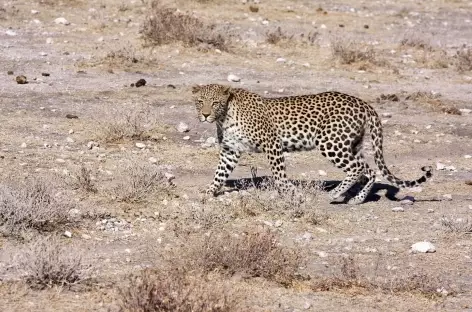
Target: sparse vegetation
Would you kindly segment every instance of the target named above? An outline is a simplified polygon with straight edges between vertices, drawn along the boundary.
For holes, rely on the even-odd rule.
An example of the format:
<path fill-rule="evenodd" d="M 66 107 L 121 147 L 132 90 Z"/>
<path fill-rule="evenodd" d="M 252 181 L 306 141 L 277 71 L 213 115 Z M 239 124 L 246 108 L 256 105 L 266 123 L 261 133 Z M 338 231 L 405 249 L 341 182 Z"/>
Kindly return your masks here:
<path fill-rule="evenodd" d="M 445 102 L 440 99 L 441 95 L 436 93 L 419 91 L 410 94 L 405 97 L 405 100 L 411 100 L 426 106 L 430 107 L 432 110 L 454 115 L 461 115 L 461 111 L 454 106 L 445 103 Z"/>
<path fill-rule="evenodd" d="M 236 306 L 236 302 L 234 298 L 229 295 L 227 290 L 223 287 L 207 280 L 204 276 L 190 276 L 184 270 L 178 269 L 162 272 L 147 269 L 138 274 L 130 277 L 128 285 L 119 289 L 120 312 L 152 312 L 156 311 L 165 312 L 217 312 L 234 311 Z"/>
<path fill-rule="evenodd" d="M 164 174 L 159 170 L 157 166 L 145 163 L 133 162 L 125 168 L 110 190 L 111 195 L 118 201 L 133 203 L 141 202 L 151 197 L 161 194 L 168 194 L 171 184 L 166 178 Z"/>
<path fill-rule="evenodd" d="M 446 232 L 458 234 L 472 234 L 472 220 L 471 220 L 467 218 L 466 219 L 460 218 L 444 217 L 441 219 L 441 223 L 444 228 Z"/>
<path fill-rule="evenodd" d="M 400 41 L 400 45 L 403 47 L 410 47 L 427 51 L 432 51 L 434 50 L 428 36 L 424 33 L 413 32 L 409 32 L 404 35 L 404 36 L 402 40 Z"/>
<path fill-rule="evenodd" d="M 55 286 L 60 286 L 67 287 L 80 282 L 87 278 L 87 274 L 90 268 L 83 263 L 80 253 L 74 252 L 69 248 L 62 245 L 58 239 L 54 238 L 43 238 L 30 244 L 18 257 L 17 261 L 19 269 L 24 272 L 24 277 L 26 281 L 31 287 L 38 288 L 43 288 Z"/>
<path fill-rule="evenodd" d="M 456 52 L 456 54 L 454 57 L 454 62 L 456 69 L 460 72 L 472 71 L 472 48 L 465 48 Z"/>
<path fill-rule="evenodd" d="M 116 111 L 110 114 L 105 118 L 98 121 L 99 125 L 96 140 L 107 143 L 115 143 L 127 140 L 139 140 L 143 141 L 150 140 L 156 140 L 163 136 L 159 133 L 164 129 L 158 127 L 152 114 L 148 109 L 138 109 L 140 108 L 123 111 Z"/>
<path fill-rule="evenodd" d="M 352 257 L 344 257 L 334 265 L 340 269 L 330 277 L 326 277 L 312 278 L 311 286 L 314 291 L 336 291 L 347 290 L 361 292 L 380 292 L 396 294 L 401 293 L 406 293 L 410 294 L 415 293 L 431 299 L 450 294 L 444 287 L 444 281 L 434 276 L 434 277 L 423 272 L 419 273 L 408 272 L 401 275 L 385 276 L 368 276 L 363 273 L 355 259 Z"/>
<path fill-rule="evenodd" d="M 29 179 L 23 182 L 13 182 L 9 185 L 5 184 L 0 185 L 0 225 L 4 234 L 13 235 L 19 235 L 23 230 L 33 229 L 42 232 L 55 230 L 69 222 L 69 210 L 74 207 L 71 202 L 62 196 L 56 195 L 48 182 L 43 179 Z"/>
<path fill-rule="evenodd" d="M 240 274 L 251 277 L 261 277 L 289 286 L 297 277 L 297 271 L 302 262 L 300 254 L 295 251 L 280 245 L 275 235 L 267 230 L 259 230 L 249 232 L 239 236 L 233 235 L 225 231 L 218 233 L 213 233 L 204 237 L 201 241 L 191 246 L 183 259 L 185 267 L 206 272 L 218 271 L 231 275 L 236 274 Z"/>
<path fill-rule="evenodd" d="M 319 34 L 318 32 L 308 32 L 308 34 L 302 33 L 300 35 L 290 34 L 282 30 L 280 26 L 274 30 L 270 30 L 266 32 L 266 42 L 273 45 L 282 44 L 288 45 L 296 43 L 296 42 L 308 44 L 314 44 Z"/>
<path fill-rule="evenodd" d="M 373 64 L 378 63 L 377 56 L 372 46 L 370 45 L 364 45 L 351 40 L 344 39 L 340 37 L 336 37 L 331 40 L 331 50 L 333 59 L 343 64 L 351 64 L 361 62 L 367 62 Z"/>
<path fill-rule="evenodd" d="M 79 169 L 77 169 L 69 175 L 69 179 L 70 178 L 67 182 L 72 188 L 77 190 L 81 190 L 88 193 L 95 193 L 97 192 L 97 188 L 92 178 L 92 171 L 84 166 L 83 164 Z"/>
<path fill-rule="evenodd" d="M 217 31 L 215 25 L 206 24 L 195 16 L 183 13 L 175 9 L 164 6 L 160 0 L 152 0 L 150 7 L 150 11 L 143 25 L 142 32 L 144 36 L 145 40 L 148 45 L 159 45 L 168 44 L 176 42 L 180 42 L 188 46 L 197 46 L 201 44 L 205 44 L 224 51 L 228 51 L 228 40 L 223 33 Z"/>

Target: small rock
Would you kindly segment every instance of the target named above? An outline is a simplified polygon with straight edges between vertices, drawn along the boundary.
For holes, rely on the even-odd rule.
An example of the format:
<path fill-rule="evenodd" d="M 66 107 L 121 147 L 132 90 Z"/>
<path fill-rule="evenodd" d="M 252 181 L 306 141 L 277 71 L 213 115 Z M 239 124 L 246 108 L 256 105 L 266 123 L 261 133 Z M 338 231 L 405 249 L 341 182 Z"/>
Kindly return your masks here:
<path fill-rule="evenodd" d="M 472 155 L 465 155 L 464 158 L 467 159 L 471 159 L 472 157 Z"/>
<path fill-rule="evenodd" d="M 306 310 L 310 309 L 312 305 L 310 304 L 312 303 L 307 302 L 305 303 L 303 308 Z"/>
<path fill-rule="evenodd" d="M 312 234 L 308 232 L 305 232 L 302 237 L 302 239 L 307 240 L 311 240 L 312 238 Z"/>
<path fill-rule="evenodd" d="M 230 82 L 240 82 L 241 78 L 233 74 L 229 74 L 227 77 L 227 80 Z"/>
<path fill-rule="evenodd" d="M 405 196 L 400 202 L 401 205 L 413 205 L 414 201 L 415 201 L 414 197 L 410 196 Z"/>
<path fill-rule="evenodd" d="M 434 253 L 436 250 L 433 244 L 429 242 L 425 241 L 421 242 L 418 242 L 412 245 L 411 248 L 411 252 L 414 253 Z"/>
<path fill-rule="evenodd" d="M 274 226 L 277 227 L 277 228 L 282 226 L 283 222 L 281 220 L 277 220 L 276 222 L 275 220 Z"/>
<path fill-rule="evenodd" d="M 58 163 L 65 163 L 66 161 L 65 160 L 61 158 L 57 158 L 56 161 Z"/>
<path fill-rule="evenodd" d="M 39 11 L 37 10 L 31 10 L 31 14 L 35 15 L 39 13 Z"/>
<path fill-rule="evenodd" d="M 68 25 L 70 25 L 70 22 L 66 19 L 63 17 L 58 17 L 60 18 L 57 18 L 53 21 L 57 24 Z"/>
<path fill-rule="evenodd" d="M 143 86 L 147 85 L 146 84 L 146 80 L 144 79 L 139 79 L 135 84 L 135 85 L 137 88 Z"/>
<path fill-rule="evenodd" d="M 185 136 L 181 139 L 186 140 L 190 140 L 190 136 Z"/>
<path fill-rule="evenodd" d="M 17 84 L 26 84 L 28 83 L 27 80 L 26 76 L 22 75 L 20 75 L 16 77 L 16 80 Z"/>
<path fill-rule="evenodd" d="M 49 55 L 45 52 L 40 52 L 40 55 L 42 56 L 46 56 Z"/>
<path fill-rule="evenodd" d="M 49 77 L 51 75 L 48 73 L 43 72 L 41 75 L 45 77 Z"/>
<path fill-rule="evenodd" d="M 14 75 L 14 72 L 10 70 L 8 72 L 7 70 L 7 75 Z"/>
<path fill-rule="evenodd" d="M 74 132 L 73 128 L 72 130 L 71 128 L 68 132 L 69 134 L 73 134 Z"/>
<path fill-rule="evenodd" d="M 99 143 L 94 141 L 89 141 L 87 144 L 87 148 L 89 149 L 93 149 L 95 147 L 99 147 Z"/>
<path fill-rule="evenodd" d="M 82 238 L 87 240 L 92 238 L 91 237 L 91 236 L 87 234 L 82 234 L 81 236 Z"/>
<path fill-rule="evenodd" d="M 392 117 L 392 114 L 388 112 L 382 113 L 382 116 L 385 117 L 389 118 Z"/>
<path fill-rule="evenodd" d="M 180 122 L 177 127 L 177 131 L 181 133 L 184 133 L 189 131 L 189 127 L 186 123 L 182 122 Z"/>
<path fill-rule="evenodd" d="M 279 58 L 277 58 L 276 61 L 278 63 L 285 63 L 286 61 L 286 59 L 281 57 Z"/>
<path fill-rule="evenodd" d="M 165 172 L 167 173 L 164 173 L 164 175 L 166 178 L 168 182 L 173 182 L 171 181 L 175 179 L 175 175 L 172 174 L 172 173 Z"/>
<path fill-rule="evenodd" d="M 465 115 L 470 114 L 472 111 L 471 109 L 459 109 L 460 112 Z"/>
<path fill-rule="evenodd" d="M 154 157 L 150 157 L 148 160 L 150 163 L 155 164 L 159 161 Z"/>
<path fill-rule="evenodd" d="M 169 84 L 168 83 L 167 88 L 173 89 L 176 89 L 176 86 L 171 84 Z"/>
<path fill-rule="evenodd" d="M 391 209 L 393 210 L 391 211 L 396 212 L 404 212 L 404 208 L 402 207 L 395 207 Z"/>
<path fill-rule="evenodd" d="M 74 143 L 74 139 L 70 137 L 67 137 L 66 140 L 66 142 L 70 143 Z"/>
<path fill-rule="evenodd" d="M 68 119 L 78 119 L 78 116 L 76 115 L 70 114 L 66 114 L 65 118 L 66 117 Z"/>
<path fill-rule="evenodd" d="M 452 195 L 450 194 L 444 194 L 443 197 L 445 200 L 452 200 Z"/>
<path fill-rule="evenodd" d="M 20 147 L 22 148 L 26 148 L 27 146 L 27 144 L 23 142 Z"/>
<path fill-rule="evenodd" d="M 319 251 L 318 254 L 319 257 L 323 258 L 328 257 L 328 254 L 327 253 L 323 251 Z"/>
<path fill-rule="evenodd" d="M 8 30 L 4 33 L 9 36 L 16 36 L 17 35 L 16 32 L 15 32 L 12 30 Z"/>
<path fill-rule="evenodd" d="M 52 145 L 48 143 L 44 143 L 43 146 L 46 148 L 51 148 L 52 146 Z"/>
<path fill-rule="evenodd" d="M 63 235 L 69 238 L 73 237 L 72 236 L 72 233 L 69 231 L 65 231 Z"/>
<path fill-rule="evenodd" d="M 141 149 L 142 149 L 146 148 L 146 144 L 139 142 L 138 142 L 134 145 L 137 147 Z"/>
<path fill-rule="evenodd" d="M 319 170 L 318 173 L 320 176 L 326 176 L 327 175 L 326 171 L 322 170 Z"/>

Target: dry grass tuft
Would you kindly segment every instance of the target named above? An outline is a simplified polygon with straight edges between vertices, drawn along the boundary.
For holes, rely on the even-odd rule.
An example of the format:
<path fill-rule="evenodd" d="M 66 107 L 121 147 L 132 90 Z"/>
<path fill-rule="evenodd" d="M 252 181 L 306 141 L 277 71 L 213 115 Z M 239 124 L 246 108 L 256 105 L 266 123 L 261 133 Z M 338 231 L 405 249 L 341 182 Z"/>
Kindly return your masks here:
<path fill-rule="evenodd" d="M 74 252 L 60 243 L 58 239 L 50 238 L 46 238 L 35 242 L 29 245 L 27 249 L 19 255 L 17 260 L 19 268 L 24 272 L 24 277 L 27 283 L 32 287 L 41 289 L 54 286 L 70 286 L 78 283 L 84 280 L 90 268 L 84 264 L 79 253 Z"/>
<path fill-rule="evenodd" d="M 154 270 L 144 270 L 139 274 L 131 277 L 127 286 L 119 289 L 119 299 L 120 312 L 150 312 L 155 311 L 168 312 L 224 312 L 235 311 L 236 303 L 233 297 L 232 299 L 226 289 L 209 281 L 203 276 L 189 276 L 184 270 L 176 270 L 161 272 Z"/>
<path fill-rule="evenodd" d="M 425 105 L 432 109 L 434 111 L 439 111 L 447 114 L 458 115 L 462 114 L 459 109 L 440 100 L 441 95 L 436 93 L 419 91 L 410 94 L 406 96 L 405 100 L 411 100 L 420 104 Z"/>
<path fill-rule="evenodd" d="M 434 50 L 428 35 L 424 33 L 412 32 L 407 32 L 409 33 L 405 33 L 403 38 L 400 42 L 400 46 L 403 47 L 409 47 L 417 49 L 421 49 L 427 51 L 432 51 Z"/>
<path fill-rule="evenodd" d="M 266 32 L 266 42 L 270 44 L 277 45 L 281 44 L 289 47 L 289 46 L 293 47 L 293 44 L 299 43 L 313 45 L 318 38 L 319 32 L 310 32 L 306 35 L 302 33 L 296 36 L 295 34 L 289 34 L 282 30 L 280 26 L 275 29 L 275 30 Z"/>
<path fill-rule="evenodd" d="M 10 185 L 0 184 L 0 225 L 4 233 L 10 235 L 19 235 L 23 230 L 32 229 L 42 232 L 55 230 L 69 222 L 69 212 L 73 205 L 69 200 L 61 196 L 55 194 L 48 181 L 37 179 L 30 179 L 20 183 L 13 183 Z"/>
<path fill-rule="evenodd" d="M 336 37 L 331 40 L 331 50 L 333 59 L 343 64 L 350 64 L 362 62 L 367 62 L 373 64 L 379 63 L 377 56 L 372 46 L 368 45 L 364 45 L 351 40 L 348 40 L 340 37 Z"/>
<path fill-rule="evenodd" d="M 197 46 L 201 44 L 208 45 L 224 51 L 228 51 L 228 42 L 223 33 L 217 31 L 214 25 L 207 25 L 199 19 L 197 17 L 183 13 L 175 9 L 166 7 L 162 5 L 160 0 L 153 0 L 150 5 L 149 14 L 146 18 L 143 25 L 142 31 L 145 40 L 148 45 L 159 45 L 168 44 L 176 42 L 180 42 L 188 46 Z"/>
<path fill-rule="evenodd" d="M 286 286 L 290 285 L 298 278 L 297 271 L 300 266 L 302 261 L 299 253 L 296 252 L 280 245 L 275 235 L 267 230 L 261 230 L 257 231 L 253 231 L 237 236 L 231 234 L 225 231 L 218 233 L 213 233 L 203 238 L 200 242 L 192 245 L 184 258 L 184 267 L 188 268 L 192 268 L 197 271 L 210 272 L 216 271 L 226 273 L 230 275 L 239 274 L 249 277 L 262 277 L 279 283 Z"/>
<path fill-rule="evenodd" d="M 442 226 L 444 227 L 446 232 L 451 233 L 462 235 L 460 234 L 472 234 L 472 220 L 467 219 L 447 217 L 442 217 L 441 222 Z"/>
<path fill-rule="evenodd" d="M 149 109 L 131 109 L 126 111 L 116 111 L 111 113 L 103 119 L 97 121 L 99 125 L 97 133 L 95 135 L 96 140 L 105 143 L 116 143 L 128 140 L 139 140 L 143 141 L 150 140 L 157 140 L 162 136 L 161 133 L 164 129 L 158 126 Z"/>
<path fill-rule="evenodd" d="M 68 175 L 70 179 L 65 182 L 70 185 L 74 189 L 83 191 L 87 193 L 95 193 L 98 191 L 92 177 L 92 171 L 84 166 L 82 165 L 80 168 L 75 170 Z"/>
<path fill-rule="evenodd" d="M 149 198 L 164 194 L 168 195 L 172 184 L 158 168 L 157 166 L 151 164 L 135 162 L 127 166 L 120 175 L 120 176 L 115 179 L 115 184 L 111 187 L 109 191 L 112 197 L 121 202 L 136 203 L 145 201 Z"/>
<path fill-rule="evenodd" d="M 454 57 L 454 62 L 456 69 L 460 72 L 472 71 L 472 48 L 464 48 L 464 49 L 457 51 L 455 56 Z"/>
<path fill-rule="evenodd" d="M 418 294 L 431 299 L 437 298 L 443 296 L 451 294 L 444 289 L 444 282 L 439 278 L 422 272 L 418 273 L 414 272 L 407 272 L 407 274 L 382 277 L 378 276 L 369 277 L 363 273 L 355 259 L 351 257 L 344 257 L 335 265 L 339 268 L 339 272 L 335 273 L 330 277 L 312 278 L 311 287 L 314 291 L 336 291 L 347 290 L 357 292 L 378 292 L 396 294 L 401 293 L 414 294 Z"/>

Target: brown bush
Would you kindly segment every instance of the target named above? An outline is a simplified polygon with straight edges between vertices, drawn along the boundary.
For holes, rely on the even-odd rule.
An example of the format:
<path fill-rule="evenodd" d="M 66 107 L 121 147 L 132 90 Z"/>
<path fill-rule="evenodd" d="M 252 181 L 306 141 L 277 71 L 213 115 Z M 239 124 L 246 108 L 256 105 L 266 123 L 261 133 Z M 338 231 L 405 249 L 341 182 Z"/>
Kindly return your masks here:
<path fill-rule="evenodd" d="M 456 69 L 460 72 L 472 71 L 472 48 L 464 48 L 464 49 L 457 51 L 455 56 L 454 57 L 454 62 Z"/>
<path fill-rule="evenodd" d="M 410 47 L 427 51 L 432 51 L 434 50 L 432 45 L 427 34 L 423 33 L 411 32 L 407 32 L 409 33 L 405 33 L 403 38 L 400 42 L 400 46 L 405 47 Z"/>
<path fill-rule="evenodd" d="M 89 193 L 97 193 L 97 188 L 92 178 L 92 171 L 84 166 L 83 165 L 79 168 L 70 173 L 69 178 L 67 182 L 73 189 L 80 190 Z"/>
<path fill-rule="evenodd" d="M 363 45 L 354 41 L 345 39 L 338 37 L 336 37 L 331 40 L 331 50 L 333 59 L 337 60 L 342 64 L 350 64 L 360 62 L 368 62 L 374 64 L 378 63 L 375 52 L 372 46 L 368 45 Z"/>
<path fill-rule="evenodd" d="M 161 171 L 154 165 L 146 163 L 134 162 L 124 168 L 123 172 L 115 179 L 115 183 L 110 190 L 111 195 L 117 200 L 122 202 L 135 203 L 144 201 L 151 197 L 161 194 L 167 194 L 172 185 Z"/>
<path fill-rule="evenodd" d="M 296 43 L 307 44 L 314 44 L 318 37 L 319 33 L 317 32 L 309 32 L 308 34 L 302 33 L 296 36 L 295 34 L 290 34 L 282 30 L 280 26 L 274 30 L 270 30 L 266 32 L 266 41 L 267 43 L 275 45 L 283 43 L 286 45 L 292 45 Z"/>
<path fill-rule="evenodd" d="M 151 3 L 150 11 L 144 22 L 142 30 L 146 43 L 152 45 L 160 45 L 179 42 L 189 46 L 197 46 L 201 44 L 209 45 L 224 51 L 228 50 L 228 46 L 227 41 L 224 35 L 216 30 L 214 25 L 210 25 L 206 24 L 194 16 L 179 12 L 175 9 L 166 7 L 161 4 L 159 0 L 153 0 Z"/>
<path fill-rule="evenodd" d="M 68 222 L 69 222 L 69 212 L 73 205 L 69 200 L 61 196 L 56 196 L 48 181 L 40 179 L 30 179 L 23 182 L 14 183 L 13 181 L 11 185 L 0 184 L 0 225 L 5 234 L 14 235 L 20 234 L 23 230 L 32 229 L 39 231 L 49 231 L 54 230 Z"/>
<path fill-rule="evenodd" d="M 444 227 L 446 232 L 453 233 L 461 235 L 462 234 L 472 234 L 472 220 L 467 219 L 463 219 L 448 217 L 444 217 L 440 220 L 443 227 Z"/>
<path fill-rule="evenodd" d="M 128 285 L 119 289 L 119 299 L 120 312 L 218 312 L 235 311 L 235 300 L 229 296 L 225 288 L 207 281 L 204 276 L 199 276 L 193 277 L 188 275 L 182 270 L 177 270 L 162 272 L 154 270 L 144 270 L 140 274 L 130 277 Z"/>
<path fill-rule="evenodd" d="M 422 295 L 428 298 L 435 298 L 450 294 L 444 288 L 444 282 L 439 277 L 430 275 L 423 272 L 418 273 L 414 272 L 402 272 L 401 275 L 385 276 L 367 276 L 360 268 L 356 260 L 352 257 L 343 257 L 334 265 L 339 269 L 330 277 L 319 277 L 311 279 L 311 288 L 315 291 L 336 291 L 345 290 L 364 291 L 371 292 L 376 291 L 386 293 L 406 293 L 410 294 L 414 293 Z"/>
<path fill-rule="evenodd" d="M 29 285 L 36 288 L 44 288 L 54 286 L 70 286 L 83 281 L 86 277 L 89 267 L 84 264 L 79 253 L 67 248 L 61 244 L 58 239 L 50 238 L 42 239 L 30 244 L 23 253 L 19 255 L 17 260 L 18 266 L 24 273 L 24 277 Z"/>
<path fill-rule="evenodd" d="M 280 246 L 274 234 L 265 230 L 253 231 L 236 237 L 227 232 L 214 233 L 209 236 L 205 236 L 202 240 L 191 247 L 186 254 L 184 267 L 191 268 L 208 272 L 217 271 L 226 273 L 231 275 L 236 274 L 240 274 L 250 277 L 262 277 L 282 284 L 287 286 L 292 284 L 293 281 L 298 278 L 297 271 L 302 261 L 300 254 L 293 250 Z"/>

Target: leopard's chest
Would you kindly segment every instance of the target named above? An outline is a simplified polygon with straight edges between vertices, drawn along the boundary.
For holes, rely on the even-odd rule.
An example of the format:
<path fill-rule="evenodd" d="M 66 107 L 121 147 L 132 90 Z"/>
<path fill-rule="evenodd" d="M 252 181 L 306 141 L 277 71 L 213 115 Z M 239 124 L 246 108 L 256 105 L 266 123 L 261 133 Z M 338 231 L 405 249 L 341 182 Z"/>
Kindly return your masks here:
<path fill-rule="evenodd" d="M 228 124 L 223 126 L 223 138 L 221 144 L 226 147 L 231 148 L 229 149 L 236 150 L 242 152 L 260 152 L 258 148 L 258 144 L 246 134 L 244 132 L 241 128 L 233 124 Z"/>

